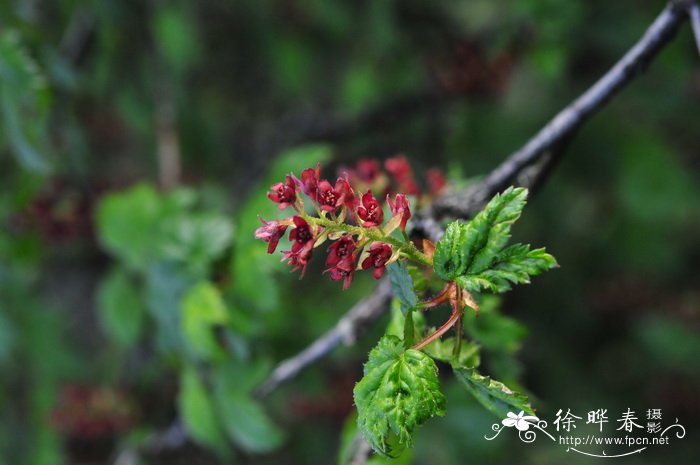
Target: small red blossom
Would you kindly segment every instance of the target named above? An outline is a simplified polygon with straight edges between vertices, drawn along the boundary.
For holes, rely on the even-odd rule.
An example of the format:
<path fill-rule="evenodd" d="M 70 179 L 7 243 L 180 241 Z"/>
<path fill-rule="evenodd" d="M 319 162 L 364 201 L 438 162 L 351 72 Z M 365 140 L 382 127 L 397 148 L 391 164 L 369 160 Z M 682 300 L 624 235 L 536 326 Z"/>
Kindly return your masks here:
<path fill-rule="evenodd" d="M 313 250 L 313 242 L 309 241 L 301 246 L 294 250 L 294 245 L 292 251 L 284 251 L 282 261 L 288 261 L 288 264 L 293 267 L 292 272 L 301 269 L 300 280 L 304 275 L 308 264 L 311 259 Z"/>
<path fill-rule="evenodd" d="M 356 244 L 351 235 L 346 234 L 341 237 L 331 245 L 328 249 L 329 254 L 326 260 L 326 264 L 331 266 L 337 264 L 347 257 L 352 255 L 356 249 Z"/>
<path fill-rule="evenodd" d="M 267 251 L 270 255 L 274 252 L 280 239 L 284 234 L 287 228 L 287 225 L 282 224 L 278 221 L 274 220 L 269 222 L 261 218 L 260 219 L 264 226 L 258 228 L 255 232 L 255 237 L 268 243 L 268 247 Z"/>
<path fill-rule="evenodd" d="M 428 170 L 426 174 L 429 187 L 430 187 L 430 191 L 433 196 L 440 195 L 446 186 L 447 182 L 443 173 L 439 168 L 433 168 Z"/>
<path fill-rule="evenodd" d="M 404 232 L 407 222 L 411 217 L 410 205 L 407 197 L 403 194 L 397 194 L 394 201 L 391 200 L 390 196 L 387 196 L 387 201 L 394 216 L 400 216 L 401 219 L 399 227 Z"/>
<path fill-rule="evenodd" d="M 337 178 L 335 189 L 343 194 L 343 202 L 346 207 L 354 211 L 357 203 L 357 199 L 353 190 L 348 180 L 344 178 Z"/>
<path fill-rule="evenodd" d="M 369 256 L 363 260 L 361 267 L 363 269 L 374 268 L 373 275 L 374 279 L 380 279 L 386 270 L 386 264 L 392 254 L 392 249 L 389 244 L 381 242 L 374 242 L 370 247 L 369 252 Z"/>
<path fill-rule="evenodd" d="M 346 191 L 345 188 L 345 180 L 339 179 L 336 183 L 335 187 L 325 180 L 321 180 L 318 184 L 318 194 L 317 198 L 322 210 L 331 212 L 335 212 L 338 208 L 344 204 Z"/>
<path fill-rule="evenodd" d="M 398 186 L 398 190 L 406 193 L 410 195 L 420 195 L 420 190 L 414 179 L 413 172 L 409 162 L 405 156 L 399 155 L 385 161 L 385 168 L 394 178 Z"/>
<path fill-rule="evenodd" d="M 309 168 L 302 171 L 301 176 L 301 180 L 295 177 L 294 179 L 296 183 L 306 195 L 314 201 L 317 201 L 317 196 L 318 186 L 320 179 L 320 165 L 319 163 L 315 169 Z"/>
<path fill-rule="evenodd" d="M 370 190 L 368 190 L 362 197 L 361 204 L 357 209 L 357 214 L 363 222 L 362 227 L 372 227 L 381 225 L 383 221 L 383 211 L 381 206 Z"/>
<path fill-rule="evenodd" d="M 376 160 L 368 159 L 361 159 L 357 164 L 354 173 L 360 181 L 370 185 L 376 181 L 381 174 L 381 169 L 379 164 Z"/>
<path fill-rule="evenodd" d="M 344 281 L 343 285 L 343 289 L 347 289 L 350 285 L 352 281 L 355 268 L 356 254 L 352 254 L 345 257 L 336 264 L 323 272 L 330 272 L 330 278 L 334 281 L 338 281 L 342 279 Z"/>
<path fill-rule="evenodd" d="M 290 205 L 293 205 L 296 200 L 296 186 L 292 177 L 287 175 L 284 183 L 277 183 L 270 187 L 273 192 L 269 192 L 267 195 L 271 200 L 279 204 L 278 208 L 281 210 Z"/>
<path fill-rule="evenodd" d="M 289 239 L 294 242 L 292 246 L 292 251 L 294 252 L 298 251 L 308 243 L 313 245 L 314 235 L 311 227 L 306 220 L 299 216 L 294 216 L 293 220 L 295 227 L 290 233 Z"/>

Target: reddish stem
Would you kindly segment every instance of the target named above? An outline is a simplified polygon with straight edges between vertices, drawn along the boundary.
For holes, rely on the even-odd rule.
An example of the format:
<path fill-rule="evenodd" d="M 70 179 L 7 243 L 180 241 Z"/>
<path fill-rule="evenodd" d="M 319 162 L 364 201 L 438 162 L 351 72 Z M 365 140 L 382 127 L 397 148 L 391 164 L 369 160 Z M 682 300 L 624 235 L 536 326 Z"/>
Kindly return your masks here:
<path fill-rule="evenodd" d="M 435 332 L 413 346 L 413 349 L 418 350 L 423 348 L 438 339 L 460 320 L 462 314 L 461 310 L 457 307 L 453 307 L 453 311 L 449 319 L 438 329 Z"/>

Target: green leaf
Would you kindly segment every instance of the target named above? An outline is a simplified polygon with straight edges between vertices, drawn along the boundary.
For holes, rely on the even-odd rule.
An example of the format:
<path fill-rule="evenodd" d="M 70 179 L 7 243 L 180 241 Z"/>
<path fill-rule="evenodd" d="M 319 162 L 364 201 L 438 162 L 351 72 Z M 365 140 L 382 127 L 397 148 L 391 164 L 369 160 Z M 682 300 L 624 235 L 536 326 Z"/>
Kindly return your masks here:
<path fill-rule="evenodd" d="M 238 446 L 249 452 L 259 453 L 271 451 L 279 447 L 284 439 L 283 433 L 268 417 L 258 402 L 254 401 L 250 395 L 246 395 L 239 392 L 229 393 L 216 393 L 216 406 L 223 422 L 224 428 L 230 439 Z"/>
<path fill-rule="evenodd" d="M 357 443 L 362 440 L 362 436 L 359 434 L 357 426 L 357 416 L 354 412 L 345 420 L 341 434 L 337 461 L 338 465 L 348 465 L 352 463 L 358 450 Z M 370 456 L 364 465 L 410 465 L 413 461 L 414 456 L 413 450 L 409 449 L 404 452 L 399 458 L 388 458 L 377 454 Z"/>
<path fill-rule="evenodd" d="M 388 270 L 394 296 L 399 299 L 402 311 L 404 315 L 415 309 L 418 303 L 418 299 L 415 293 L 413 285 L 413 281 L 407 267 L 404 263 L 397 261 L 388 266 L 387 269 Z"/>
<path fill-rule="evenodd" d="M 48 112 L 51 95 L 45 78 L 35 61 L 29 55 L 21 42 L 19 33 L 15 30 L 8 30 L 0 33 L 0 116 L 13 154 L 21 165 L 28 170 L 45 174 L 50 168 L 46 155 L 48 144 L 46 140 Z"/>
<path fill-rule="evenodd" d="M 500 418 L 505 418 L 510 411 L 515 412 L 523 411 L 527 414 L 534 415 L 534 412 L 526 396 L 520 393 L 513 391 L 502 383 L 480 374 L 475 369 L 467 368 L 453 368 L 456 377 L 479 402 L 490 411 Z"/>
<path fill-rule="evenodd" d="M 436 359 L 450 364 L 455 367 L 466 368 L 475 368 L 479 366 L 480 362 L 480 345 L 461 340 L 460 351 L 455 357 L 454 353 L 456 338 L 452 338 L 439 339 L 426 346 L 424 350 L 427 354 Z"/>
<path fill-rule="evenodd" d="M 510 187 L 501 194 L 497 194 L 470 222 L 466 223 L 455 221 L 449 225 L 443 238 L 437 243 L 434 258 L 434 267 L 438 276 L 446 281 L 450 281 L 467 274 L 477 274 L 489 268 L 495 260 L 497 255 L 506 244 L 510 236 L 510 227 L 518 219 L 525 204 L 528 189 Z"/>
<path fill-rule="evenodd" d="M 156 255 L 155 250 L 158 244 L 159 224 L 163 209 L 163 204 L 156 190 L 150 184 L 139 184 L 122 192 L 109 194 L 103 198 L 98 207 L 97 214 L 98 233 L 101 241 L 105 248 L 118 257 L 130 268 L 138 270 L 144 270 Z"/>
<path fill-rule="evenodd" d="M 479 292 L 484 289 L 497 293 L 505 292 L 511 289 L 511 284 L 530 284 L 530 276 L 539 274 L 558 265 L 553 256 L 545 252 L 544 248 L 530 250 L 529 245 L 515 244 L 503 250 L 497 254 L 491 268 L 478 274 L 461 276 L 456 279 L 458 285 L 471 292 Z"/>
<path fill-rule="evenodd" d="M 400 448 L 412 445 L 412 432 L 432 416 L 441 416 L 445 414 L 445 398 L 440 389 L 436 366 L 432 359 L 424 353 L 412 349 L 404 350 L 400 339 L 393 336 L 384 336 L 370 353 L 369 358 L 364 367 L 364 377 L 354 388 L 354 397 L 358 412 L 358 428 L 375 451 L 386 456 L 396 455 Z"/>
<path fill-rule="evenodd" d="M 178 400 L 178 408 L 185 427 L 192 438 L 200 444 L 221 451 L 226 440 L 215 411 L 211 396 L 200 379 L 195 367 L 187 366 L 181 374 L 181 385 Z"/>
<path fill-rule="evenodd" d="M 190 289 L 183 297 L 183 311 L 182 328 L 185 340 L 188 346 L 196 356 L 206 360 L 223 357 L 223 351 L 216 339 L 214 332 L 214 326 L 226 324 L 228 317 L 227 309 L 219 290 L 212 284 L 208 282 L 201 282 Z"/>
<path fill-rule="evenodd" d="M 102 282 L 98 291 L 98 304 L 100 315 L 100 322 L 103 329 L 108 336 L 124 348 L 129 348 L 137 341 L 142 332 L 145 314 L 142 298 L 138 291 L 130 281 L 125 271 L 120 268 L 115 268 Z"/>
<path fill-rule="evenodd" d="M 211 212 L 198 213 L 182 211 L 163 222 L 161 229 L 164 231 L 159 253 L 164 258 L 187 263 L 189 268 L 198 274 L 203 275 L 211 262 L 220 257 L 230 244 L 233 236 L 233 226 L 227 218 L 217 213 Z"/>
<path fill-rule="evenodd" d="M 406 318 L 401 311 L 398 299 L 394 298 L 391 303 L 391 317 L 386 329 L 385 335 L 391 335 L 403 340 L 405 346 L 406 330 Z M 415 312 L 411 312 L 412 318 L 412 324 L 414 332 L 413 336 L 414 340 L 419 339 L 425 331 L 426 327 L 426 321 L 423 313 L 414 311 Z"/>
<path fill-rule="evenodd" d="M 258 384 L 269 371 L 269 365 L 258 363 L 251 365 L 235 361 L 233 365 L 222 366 L 216 373 L 214 392 L 215 404 L 227 435 L 235 444 L 249 452 L 257 453 L 270 451 L 280 446 L 284 439 L 284 434 L 268 417 L 259 403 L 254 399 L 250 393 L 253 387 Z"/>

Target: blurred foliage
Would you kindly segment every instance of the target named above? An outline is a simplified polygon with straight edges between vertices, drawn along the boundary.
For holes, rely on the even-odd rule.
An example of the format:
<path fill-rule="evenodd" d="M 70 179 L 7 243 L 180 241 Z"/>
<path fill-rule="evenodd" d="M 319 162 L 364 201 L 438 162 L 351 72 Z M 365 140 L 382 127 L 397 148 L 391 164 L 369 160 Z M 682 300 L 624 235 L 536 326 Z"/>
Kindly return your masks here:
<path fill-rule="evenodd" d="M 642 33 L 665 4 L 661 1 L 579 2 L 565 5 L 552 0 L 378 1 L 296 0 L 184 1 L 9 0 L 0 3 L 0 445 L 0 462 L 13 464 L 110 463 L 117 452 L 138 445 L 179 418 L 197 446 L 185 449 L 172 463 L 330 463 L 355 434 L 351 393 L 371 345 L 385 329 L 386 318 L 353 348 L 341 348 L 261 403 L 252 393 L 276 362 L 305 347 L 373 288 L 371 279 L 357 279 L 348 293 L 323 278 L 298 281 L 265 255 L 265 245 L 252 238 L 260 215 L 270 220 L 276 209 L 264 192 L 285 173 L 324 163 L 327 174 L 360 158 L 407 154 L 419 175 L 429 166 L 441 166 L 456 187 L 488 171 L 612 65 Z M 648 69 L 583 129 L 530 206 L 513 240 L 546 244 L 562 268 L 500 300 L 481 299 L 482 316 L 465 319 L 465 330 L 479 347 L 483 372 L 525 392 L 545 418 L 560 408 L 660 408 L 695 432 L 700 426 L 698 355 L 700 340 L 700 205 L 697 109 L 700 93 L 697 54 L 687 26 Z M 454 381 L 444 383 L 449 413 L 418 432 L 415 450 L 393 463 L 512 463 L 576 463 L 577 459 L 550 447 L 483 440 L 495 420 Z M 670 449 L 629 458 L 629 463 L 667 463 L 698 455 L 697 444 L 689 438 Z M 157 188 L 166 157 L 174 157 L 182 174 L 175 189 Z M 75 406 L 74 392 L 114 399 L 98 412 Z M 162 456 L 145 454 L 144 463 L 164 463 Z"/>

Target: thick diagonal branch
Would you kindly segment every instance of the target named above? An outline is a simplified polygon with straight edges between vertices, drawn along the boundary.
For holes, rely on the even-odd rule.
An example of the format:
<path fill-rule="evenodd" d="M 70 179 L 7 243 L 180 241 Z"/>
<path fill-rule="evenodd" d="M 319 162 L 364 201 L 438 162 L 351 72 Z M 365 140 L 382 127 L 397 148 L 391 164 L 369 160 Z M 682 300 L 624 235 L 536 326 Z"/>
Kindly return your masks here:
<path fill-rule="evenodd" d="M 513 181 L 520 172 L 557 147 L 559 143 L 566 139 L 570 139 L 589 118 L 604 107 L 608 101 L 635 78 L 641 74 L 655 56 L 675 35 L 686 16 L 684 9 L 673 1 L 661 12 L 642 37 L 611 69 L 577 99 L 561 111 L 521 148 L 510 156 L 495 169 L 482 181 L 461 192 L 438 199 L 431 207 L 427 216 L 469 217 L 481 208 L 486 201 Z"/>
<path fill-rule="evenodd" d="M 280 363 L 268 378 L 258 389 L 257 394 L 262 397 L 273 391 L 282 383 L 294 377 L 305 368 L 328 353 L 341 343 L 352 344 L 363 329 L 383 314 L 388 305 L 391 295 L 391 289 L 390 282 L 385 278 L 380 283 L 376 290 L 368 297 L 362 300 L 354 306 L 340 319 L 336 325 L 316 340 L 312 344 L 296 355 Z"/>

